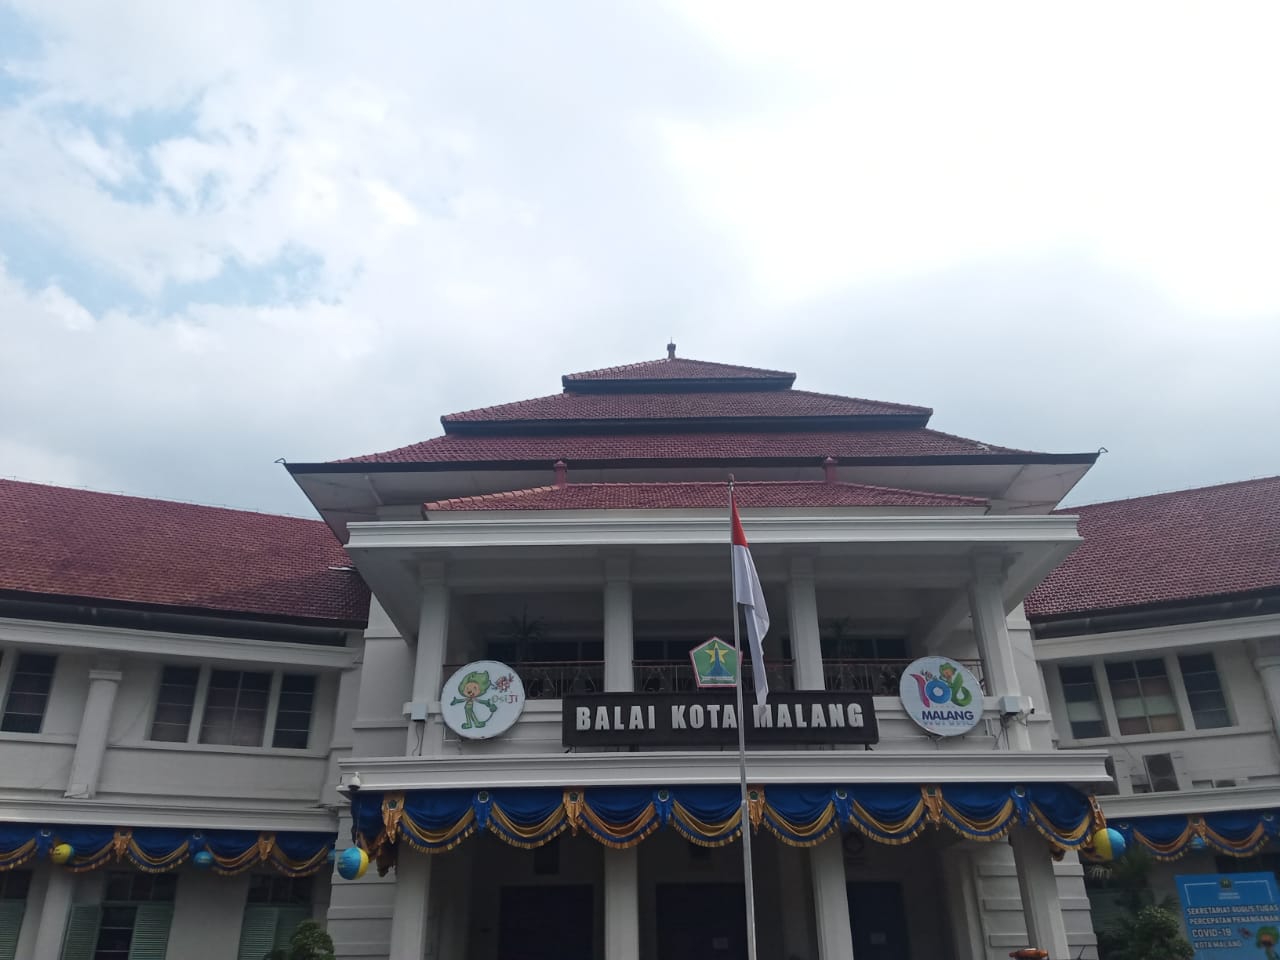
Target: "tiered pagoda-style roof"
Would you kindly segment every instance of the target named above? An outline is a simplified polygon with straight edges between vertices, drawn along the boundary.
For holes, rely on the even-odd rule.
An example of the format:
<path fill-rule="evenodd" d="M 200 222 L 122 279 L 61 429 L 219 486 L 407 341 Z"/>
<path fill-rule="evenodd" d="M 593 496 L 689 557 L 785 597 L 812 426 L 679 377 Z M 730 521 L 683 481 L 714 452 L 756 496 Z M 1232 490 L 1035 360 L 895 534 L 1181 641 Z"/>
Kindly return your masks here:
<path fill-rule="evenodd" d="M 794 389 L 795 373 L 676 357 L 671 344 L 666 358 L 563 375 L 561 393 L 444 415 L 441 435 L 393 449 L 326 463 L 290 463 L 289 471 L 340 538 L 345 540 L 347 524 L 460 497 L 528 491 L 549 484 L 555 462 L 566 461 L 579 483 L 681 483 L 722 480 L 732 471 L 743 481 L 808 482 L 823 477 L 824 464 L 834 459 L 839 482 L 979 498 L 996 511 L 1046 512 L 1054 507 L 1093 463 L 1097 454 L 1045 454 L 977 441 L 930 429 L 931 408 Z M 561 504 L 571 497 L 562 493 L 548 496 Z"/>

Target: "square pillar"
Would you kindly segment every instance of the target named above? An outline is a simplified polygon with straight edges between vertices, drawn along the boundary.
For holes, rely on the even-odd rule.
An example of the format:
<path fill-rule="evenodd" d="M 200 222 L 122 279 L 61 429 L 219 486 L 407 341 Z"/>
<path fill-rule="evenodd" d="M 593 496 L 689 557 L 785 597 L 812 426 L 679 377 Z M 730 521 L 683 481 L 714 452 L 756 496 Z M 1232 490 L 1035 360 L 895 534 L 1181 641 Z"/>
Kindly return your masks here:
<path fill-rule="evenodd" d="M 74 894 L 77 875 L 64 868 L 52 868 L 49 872 L 42 903 L 32 956 L 33 960 L 59 960 L 62 954 L 62 947 Z"/>
<path fill-rule="evenodd" d="M 444 578 L 443 564 L 434 563 L 422 565 L 422 589 L 417 644 L 414 653 L 414 671 L 411 691 L 411 702 L 406 705 L 406 715 L 410 715 L 415 708 L 425 711 L 440 698 L 447 644 L 449 620 L 449 590 Z M 407 732 L 406 755 L 436 752 L 435 743 L 419 745 L 420 730 L 417 723 L 411 721 Z"/>
<path fill-rule="evenodd" d="M 788 606 L 795 685 L 798 690 L 824 690 L 825 684 L 819 627 L 814 568 L 813 560 L 808 557 L 795 557 L 791 560 L 788 583 Z"/>
<path fill-rule="evenodd" d="M 418 853 L 402 846 L 398 853 L 389 953 L 395 960 L 425 960 L 428 943 L 428 896 L 430 892 L 431 856 Z"/>
<path fill-rule="evenodd" d="M 1010 834 L 1029 945 L 1047 950 L 1051 959 L 1071 957 L 1069 949 L 1053 861 L 1046 841 L 1030 827 L 1014 827 Z"/>
<path fill-rule="evenodd" d="M 816 930 L 819 960 L 853 960 L 852 936 L 843 848 L 839 834 L 809 849 L 810 866 L 812 875 Z"/>
<path fill-rule="evenodd" d="M 115 662 L 104 662 L 89 671 L 89 686 L 67 787 L 64 796 L 79 799 L 90 799 L 94 796 L 106 747 L 115 698 L 122 675 Z"/>
<path fill-rule="evenodd" d="M 634 688 L 634 662 L 632 590 L 629 559 L 624 557 L 612 557 L 605 560 L 605 579 L 603 605 L 604 674 L 605 690 L 612 692 L 631 692 Z"/>
<path fill-rule="evenodd" d="M 636 846 L 625 849 L 604 849 L 604 956 L 612 960 L 639 960 L 640 950 L 638 852 Z"/>
<path fill-rule="evenodd" d="M 1004 557 L 997 553 L 979 553 L 973 559 L 969 594 L 974 636 L 982 661 L 987 694 L 992 696 L 1019 695 L 1021 688 L 1017 673 L 1017 667 L 1003 603 Z M 1029 749 L 1031 744 L 1029 733 L 1025 724 L 1013 719 L 1007 723 L 1008 744 L 1011 749 Z"/>

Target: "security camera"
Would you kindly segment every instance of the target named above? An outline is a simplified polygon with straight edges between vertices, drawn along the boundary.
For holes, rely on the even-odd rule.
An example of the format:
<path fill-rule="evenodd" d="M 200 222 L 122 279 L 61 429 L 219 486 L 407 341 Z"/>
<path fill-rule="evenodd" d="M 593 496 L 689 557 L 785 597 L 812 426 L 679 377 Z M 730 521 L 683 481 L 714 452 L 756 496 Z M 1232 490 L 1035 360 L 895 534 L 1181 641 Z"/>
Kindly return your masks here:
<path fill-rule="evenodd" d="M 346 789 L 351 794 L 355 794 L 359 792 L 362 786 L 362 781 L 358 771 L 349 777 L 346 782 Z"/>

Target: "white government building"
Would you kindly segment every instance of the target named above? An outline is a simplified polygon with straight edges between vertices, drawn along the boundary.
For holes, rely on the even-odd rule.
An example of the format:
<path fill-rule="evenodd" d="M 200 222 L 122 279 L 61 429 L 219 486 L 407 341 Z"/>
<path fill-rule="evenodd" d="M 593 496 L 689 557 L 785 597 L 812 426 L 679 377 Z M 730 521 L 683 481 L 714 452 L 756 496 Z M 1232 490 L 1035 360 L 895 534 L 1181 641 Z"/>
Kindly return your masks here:
<path fill-rule="evenodd" d="M 1193 491 L 1220 504 L 1148 523 L 1137 500 L 1054 514 L 1096 455 L 1029 453 L 930 431 L 929 409 L 794 390 L 794 374 L 676 358 L 564 376 L 562 394 L 443 417 L 445 435 L 381 454 L 287 467 L 325 523 L 0 480 L 0 960 L 260 959 L 308 916 L 325 924 L 341 958 L 737 960 L 746 956 L 738 758 L 726 692 L 698 688 L 717 672 L 691 663 L 690 649 L 733 632 L 726 478 L 730 473 L 773 623 L 764 643 L 773 727 L 751 730 L 747 776 L 761 957 L 992 960 L 1032 944 L 1059 958 L 1094 957 L 1095 938 L 1080 851 L 1106 816 L 1132 840 L 1208 872 L 1265 855 L 1277 778 L 1277 482 Z M 1223 529 L 1200 578 L 1130 575 L 1136 530 L 1148 557 L 1194 515 Z M 963 735 L 936 736 L 908 713 L 909 663 L 930 656 L 951 666 L 932 681 L 953 715 L 974 713 Z M 358 844 L 375 862 L 360 880 L 337 877 L 332 856 Z M 1204 529 L 1170 547 L 1169 570 L 1183 570 Z M 1233 558 L 1235 534 L 1255 538 Z"/>

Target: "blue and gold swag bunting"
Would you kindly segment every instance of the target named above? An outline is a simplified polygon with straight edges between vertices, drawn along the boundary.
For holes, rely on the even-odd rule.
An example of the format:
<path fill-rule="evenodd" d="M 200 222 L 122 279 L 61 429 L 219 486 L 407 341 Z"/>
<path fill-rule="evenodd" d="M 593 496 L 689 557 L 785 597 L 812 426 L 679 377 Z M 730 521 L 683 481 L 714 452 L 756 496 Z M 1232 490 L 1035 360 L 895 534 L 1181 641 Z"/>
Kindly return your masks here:
<path fill-rule="evenodd" d="M 334 833 L 301 832 L 260 833 L 256 831 L 172 829 L 139 827 L 135 828 L 41 824 L 0 823 L 0 871 L 17 868 L 36 858 L 48 856 L 51 849 L 61 843 L 71 844 L 76 854 L 65 866 L 73 872 L 86 872 L 113 863 L 129 863 L 143 872 L 159 873 L 173 870 L 201 851 L 207 851 L 214 857 L 210 872 L 230 876 L 266 864 L 289 877 L 311 876 L 325 866 L 337 838 Z"/>
<path fill-rule="evenodd" d="M 1149 852 L 1154 859 L 1165 861 L 1177 860 L 1190 851 L 1204 849 L 1216 853 L 1239 858 L 1252 857 L 1270 840 L 1280 835 L 1280 819 L 1276 810 L 1247 810 L 1205 814 L 1146 816 L 1113 821 L 1108 824 L 1123 835 L 1129 848 L 1140 846 Z"/>
<path fill-rule="evenodd" d="M 449 790 L 359 794 L 352 800 L 356 843 L 375 857 L 401 842 L 422 853 L 449 851 L 478 831 L 487 831 L 516 847 L 535 848 L 566 832 L 584 832 L 607 847 L 633 847 L 655 832 L 668 827 L 695 844 L 714 848 L 739 839 L 742 828 L 738 786 L 685 786 L 668 788 L 629 787 L 500 789 L 491 791 Z M 810 847 L 841 831 L 856 830 L 879 842 L 902 845 L 930 827 L 946 826 L 969 840 L 994 840 L 1004 837 L 1016 823 L 1036 830 L 1058 848 L 1080 848 L 1103 822 L 1091 799 L 1069 787 L 1054 784 L 1011 787 L 989 784 L 891 785 L 751 787 L 747 811 L 754 831 L 763 828 L 790 846 Z"/>

